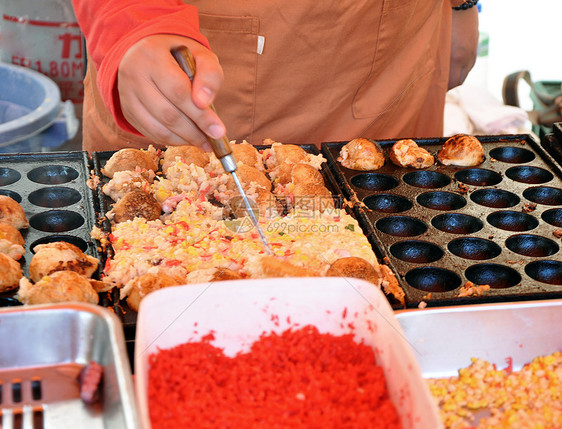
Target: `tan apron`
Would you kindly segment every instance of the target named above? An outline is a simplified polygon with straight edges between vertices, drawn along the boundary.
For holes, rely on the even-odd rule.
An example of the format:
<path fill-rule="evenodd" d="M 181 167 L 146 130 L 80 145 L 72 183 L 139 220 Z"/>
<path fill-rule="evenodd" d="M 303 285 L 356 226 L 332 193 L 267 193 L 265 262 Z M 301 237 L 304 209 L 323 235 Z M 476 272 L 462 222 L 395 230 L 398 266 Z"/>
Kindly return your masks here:
<path fill-rule="evenodd" d="M 208 39 L 224 70 L 225 82 L 214 104 L 226 125 L 229 138 L 260 144 L 265 137 L 287 143 L 319 143 L 323 141 L 346 141 L 358 136 L 379 139 L 440 136 L 442 132 L 444 102 L 448 78 L 450 46 L 451 6 L 449 0 L 325 0 L 321 2 L 309 0 L 190 0 L 200 11 L 200 30 Z M 124 147 L 146 147 L 150 141 L 119 129 L 105 107 L 95 85 L 95 70 L 90 60 L 85 84 L 84 125 L 84 148 L 88 150 L 114 150 Z"/>

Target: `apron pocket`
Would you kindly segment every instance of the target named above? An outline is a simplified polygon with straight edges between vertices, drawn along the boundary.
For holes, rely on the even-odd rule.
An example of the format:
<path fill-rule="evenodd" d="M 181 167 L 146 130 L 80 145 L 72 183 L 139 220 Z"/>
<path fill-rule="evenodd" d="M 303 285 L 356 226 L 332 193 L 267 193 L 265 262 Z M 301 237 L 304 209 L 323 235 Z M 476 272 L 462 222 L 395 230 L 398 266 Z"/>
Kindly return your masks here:
<path fill-rule="evenodd" d="M 258 58 L 259 40 L 258 34 L 259 28 L 259 18 L 251 16 L 228 16 L 199 13 L 200 31 L 208 40 L 213 51 L 218 57 L 224 72 L 224 82 L 214 104 L 219 115 L 224 122 L 228 130 L 232 130 L 232 133 L 249 139 L 253 128 L 256 92 L 256 79 Z M 222 106 L 231 106 L 236 104 L 236 109 L 222 109 Z M 230 112 L 228 117 L 220 112 Z"/>
<path fill-rule="evenodd" d="M 378 30 L 378 41 L 370 73 L 355 95 L 353 102 L 353 116 L 358 119 L 375 118 L 393 109 L 395 104 L 409 93 L 418 89 L 420 84 L 428 85 L 426 77 L 435 71 L 435 64 L 438 48 L 437 44 L 439 32 L 440 2 L 426 0 L 419 2 L 406 2 L 394 0 L 385 0 L 383 7 L 382 16 Z M 427 91 L 427 88 L 420 88 L 421 91 Z"/>

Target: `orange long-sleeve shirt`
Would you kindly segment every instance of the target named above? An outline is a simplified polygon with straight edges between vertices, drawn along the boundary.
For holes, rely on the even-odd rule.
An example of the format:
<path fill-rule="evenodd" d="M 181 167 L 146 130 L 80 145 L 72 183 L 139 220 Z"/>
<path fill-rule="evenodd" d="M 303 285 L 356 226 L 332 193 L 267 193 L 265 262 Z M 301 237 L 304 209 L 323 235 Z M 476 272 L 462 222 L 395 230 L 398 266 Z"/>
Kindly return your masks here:
<path fill-rule="evenodd" d="M 121 113 L 116 86 L 116 77 L 120 61 L 128 48 L 145 36 L 164 33 L 188 36 L 208 46 L 218 55 L 226 78 L 214 104 L 225 124 L 230 138 L 259 144 L 265 138 L 291 143 L 314 143 L 352 139 L 359 136 L 372 138 L 425 137 L 441 135 L 444 100 L 448 82 L 451 28 L 451 7 L 463 2 L 456 0 L 328 0 L 321 2 L 305 0 L 194 0 L 188 5 L 176 0 L 73 0 L 77 18 L 86 37 L 90 62 L 85 84 L 84 123 L 84 147 L 89 150 L 117 149 L 126 146 L 148 146 L 148 142 L 128 124 Z"/>

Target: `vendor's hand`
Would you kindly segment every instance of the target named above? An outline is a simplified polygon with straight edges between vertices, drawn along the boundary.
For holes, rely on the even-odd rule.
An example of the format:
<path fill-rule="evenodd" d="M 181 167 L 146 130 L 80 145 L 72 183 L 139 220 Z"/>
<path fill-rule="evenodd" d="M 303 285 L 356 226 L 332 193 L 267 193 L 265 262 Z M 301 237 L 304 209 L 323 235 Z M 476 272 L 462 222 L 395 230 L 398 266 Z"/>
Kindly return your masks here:
<path fill-rule="evenodd" d="M 475 63 L 477 55 L 478 43 L 478 12 L 476 7 L 464 10 L 453 10 L 452 25 L 451 48 L 450 67 L 448 89 L 451 89 L 462 84 Z"/>
<path fill-rule="evenodd" d="M 173 35 L 154 35 L 143 39 L 131 47 L 124 56 L 119 67 L 117 84 L 122 112 L 127 121 L 142 134 L 156 143 L 164 145 L 177 145 L 192 144 L 210 151 L 210 146 L 201 130 L 217 140 L 225 134 L 225 126 L 210 107 L 223 81 L 223 72 L 216 56 L 205 47 L 192 39 Z M 196 73 L 193 84 L 179 66 L 170 52 L 172 48 L 182 45 L 188 46 L 196 62 Z"/>

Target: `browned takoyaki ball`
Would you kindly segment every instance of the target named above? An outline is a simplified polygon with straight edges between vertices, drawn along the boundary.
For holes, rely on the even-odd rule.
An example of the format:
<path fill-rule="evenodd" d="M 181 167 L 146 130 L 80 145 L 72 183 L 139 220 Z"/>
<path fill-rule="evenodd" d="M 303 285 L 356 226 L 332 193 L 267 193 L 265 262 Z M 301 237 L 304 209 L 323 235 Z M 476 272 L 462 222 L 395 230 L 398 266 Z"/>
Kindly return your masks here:
<path fill-rule="evenodd" d="M 310 165 L 301 163 L 293 166 L 291 170 L 291 180 L 293 184 L 308 183 L 312 185 L 320 185 L 324 186 L 324 180 L 322 174 L 316 169 Z"/>
<path fill-rule="evenodd" d="M 58 271 L 42 278 L 37 283 L 33 284 L 25 277 L 21 279 L 17 297 L 20 302 L 30 305 L 66 302 L 84 302 L 98 305 L 99 297 L 92 286 L 89 279 L 79 273 L 72 271 Z"/>
<path fill-rule="evenodd" d="M 357 257 L 345 257 L 337 260 L 332 263 L 326 274 L 327 276 L 342 277 L 350 277 L 362 279 L 378 285 L 380 285 L 382 279 L 380 272 L 367 261 L 365 259 Z"/>
<path fill-rule="evenodd" d="M 127 298 L 127 305 L 133 310 L 138 312 L 139 307 L 141 300 L 151 292 L 167 287 L 179 285 L 183 283 L 182 279 L 177 278 L 164 273 L 152 274 L 154 273 L 146 273 L 132 280 L 131 281 L 132 287 Z"/>
<path fill-rule="evenodd" d="M 209 164 L 210 159 L 209 154 L 195 146 L 189 145 L 184 145 L 180 146 L 168 146 L 163 156 L 162 171 L 165 175 L 169 167 L 176 162 L 176 158 L 180 158 L 185 164 L 194 164 L 203 168 Z"/>
<path fill-rule="evenodd" d="M 274 143 L 271 148 L 264 150 L 264 163 L 271 176 L 277 178 L 281 184 L 288 184 L 291 180 L 291 172 L 294 165 L 306 161 L 308 154 L 302 147 L 296 145 L 288 144 Z"/>
<path fill-rule="evenodd" d="M 112 209 L 113 213 L 113 221 L 116 223 L 132 220 L 137 217 L 144 218 L 149 221 L 158 219 L 161 214 L 161 204 L 150 194 L 140 190 L 136 190 L 129 192 L 114 205 Z"/>
<path fill-rule="evenodd" d="M 10 257 L 4 254 L 0 253 L 0 293 L 12 290 L 18 287 L 19 282 L 23 275 L 22 269 L 20 264 L 16 261 Z"/>
<path fill-rule="evenodd" d="M 121 171 L 134 170 L 138 167 L 142 169 L 151 170 L 155 172 L 158 170 L 158 164 L 159 158 L 155 151 L 144 150 L 132 148 L 126 148 L 118 151 L 113 154 L 101 170 L 102 174 L 112 179 L 114 173 Z"/>
<path fill-rule="evenodd" d="M 404 139 L 398 141 L 392 146 L 389 157 L 392 163 L 398 166 L 403 167 L 419 169 L 427 168 L 433 165 L 435 161 L 434 158 L 426 149 L 419 147 L 415 141 L 410 139 Z"/>
<path fill-rule="evenodd" d="M 99 264 L 99 260 L 92 256 L 86 254 L 78 247 L 70 243 L 63 241 L 55 242 L 36 245 L 33 249 L 35 253 L 32 258 L 29 264 L 29 273 L 33 282 L 37 282 L 43 277 L 57 271 L 74 271 L 89 278 L 94 274 L 97 269 Z"/>
<path fill-rule="evenodd" d="M 485 159 L 484 150 L 479 140 L 474 136 L 463 134 L 458 134 L 448 139 L 443 145 L 438 155 L 439 162 L 444 165 L 463 166 L 476 166 L 482 163 Z"/>
<path fill-rule="evenodd" d="M 243 142 L 239 144 L 235 144 L 231 145 L 233 155 L 237 162 L 241 162 L 248 166 L 257 168 L 259 170 L 263 171 L 264 167 L 261 155 L 256 148 L 252 145 L 246 142 Z"/>
<path fill-rule="evenodd" d="M 24 239 L 21 233 L 15 227 L 10 224 L 0 222 L 0 252 L 18 261 L 25 254 L 24 243 L 25 245 Z"/>
<path fill-rule="evenodd" d="M 29 227 L 29 223 L 26 217 L 26 215 L 23 209 L 19 203 L 10 197 L 4 195 L 0 195 L 0 222 L 7 223 L 11 225 L 18 230 Z"/>
<path fill-rule="evenodd" d="M 363 138 L 358 138 L 352 140 L 342 147 L 340 151 L 340 155 L 337 159 L 344 167 L 355 170 L 360 170 L 364 171 L 371 170 L 376 170 L 380 168 L 384 165 L 385 160 L 383 152 L 380 146 L 376 143 L 370 140 Z"/>
<path fill-rule="evenodd" d="M 254 182 L 262 188 L 266 190 L 271 190 L 271 182 L 263 172 L 254 167 L 245 165 L 246 164 L 240 164 L 237 170 L 237 174 L 242 184 L 247 186 Z M 229 188 L 234 190 L 236 187 L 233 179 L 229 176 Z"/>

